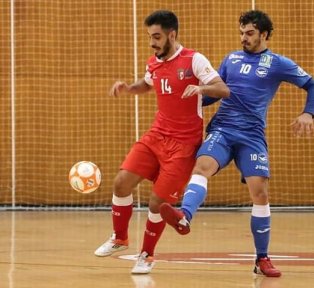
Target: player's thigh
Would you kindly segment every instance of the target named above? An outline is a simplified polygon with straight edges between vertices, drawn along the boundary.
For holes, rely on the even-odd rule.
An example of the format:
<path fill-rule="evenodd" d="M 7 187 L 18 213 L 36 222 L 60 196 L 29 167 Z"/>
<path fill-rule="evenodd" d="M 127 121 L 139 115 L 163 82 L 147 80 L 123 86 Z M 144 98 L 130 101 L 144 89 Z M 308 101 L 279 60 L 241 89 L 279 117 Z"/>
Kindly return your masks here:
<path fill-rule="evenodd" d="M 124 197 L 128 196 L 132 193 L 134 188 L 143 180 L 143 177 L 124 169 L 121 169 L 117 174 L 114 180 L 113 191 L 114 195 L 118 196 L 119 197 Z"/>
<path fill-rule="evenodd" d="M 207 178 L 216 174 L 219 169 L 219 165 L 215 158 L 206 155 L 202 155 L 197 158 L 196 163 L 193 169 L 192 174 L 202 175 L 203 176 Z"/>
<path fill-rule="evenodd" d="M 190 178 L 192 170 L 195 164 L 195 159 L 196 147 L 194 146 L 186 145 L 178 143 L 177 145 L 172 145 L 173 150 L 172 153 L 165 153 L 163 158 L 162 156 L 160 160 L 161 165 L 159 174 L 157 179 L 154 185 L 153 189 L 156 195 L 165 201 L 172 203 L 176 203 L 180 198 L 188 181 Z"/>
<path fill-rule="evenodd" d="M 254 176 L 258 176 L 262 177 L 269 178 L 270 174 L 269 167 L 268 154 L 267 147 L 265 142 L 259 139 L 253 142 L 251 138 L 250 141 L 244 141 L 236 147 L 235 152 L 235 163 L 238 168 L 241 172 L 243 178 Z"/>
<path fill-rule="evenodd" d="M 228 165 L 233 158 L 233 151 L 231 147 L 231 143 L 225 135 L 219 131 L 211 131 L 207 136 L 199 149 L 197 153 L 197 158 L 198 159 L 197 165 L 200 169 L 204 169 L 208 170 L 207 174 L 210 176 L 217 172 L 217 169 L 221 169 Z M 216 167 L 218 163 L 218 168 Z"/>
<path fill-rule="evenodd" d="M 136 142 L 132 147 L 125 159 L 121 165 L 120 169 L 126 170 L 130 172 L 140 176 L 143 178 L 153 181 L 157 178 L 159 169 L 160 167 L 159 162 L 156 156 L 150 148 L 146 145 L 140 142 Z"/>

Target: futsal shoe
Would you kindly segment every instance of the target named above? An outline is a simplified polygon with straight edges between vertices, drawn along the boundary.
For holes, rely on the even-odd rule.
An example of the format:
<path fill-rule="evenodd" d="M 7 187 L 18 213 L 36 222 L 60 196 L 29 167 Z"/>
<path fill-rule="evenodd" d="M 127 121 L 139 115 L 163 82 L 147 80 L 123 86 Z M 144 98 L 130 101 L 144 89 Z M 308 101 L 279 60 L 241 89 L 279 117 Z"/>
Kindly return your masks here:
<path fill-rule="evenodd" d="M 131 273 L 134 274 L 146 274 L 150 273 L 155 263 L 154 264 L 154 259 L 153 257 L 148 255 L 148 253 L 144 251 L 139 255 L 135 265 L 132 270 Z"/>
<path fill-rule="evenodd" d="M 181 210 L 176 209 L 173 207 L 168 203 L 162 203 L 160 206 L 160 214 L 162 218 L 166 221 L 166 223 L 173 227 L 179 234 L 184 235 L 189 233 L 190 231 L 190 224 L 188 220 L 186 218 L 184 214 Z"/>
<path fill-rule="evenodd" d="M 96 250 L 94 253 L 96 256 L 103 257 L 108 256 L 116 252 L 126 250 L 128 247 L 128 240 L 124 240 L 116 239 L 116 236 L 114 232 L 108 241 L 107 241 L 98 248 Z"/>
<path fill-rule="evenodd" d="M 279 277 L 281 276 L 281 272 L 273 266 L 269 257 L 265 257 L 263 258 L 257 259 L 255 263 L 255 267 L 253 271 L 256 274 L 264 275 L 268 277 Z"/>

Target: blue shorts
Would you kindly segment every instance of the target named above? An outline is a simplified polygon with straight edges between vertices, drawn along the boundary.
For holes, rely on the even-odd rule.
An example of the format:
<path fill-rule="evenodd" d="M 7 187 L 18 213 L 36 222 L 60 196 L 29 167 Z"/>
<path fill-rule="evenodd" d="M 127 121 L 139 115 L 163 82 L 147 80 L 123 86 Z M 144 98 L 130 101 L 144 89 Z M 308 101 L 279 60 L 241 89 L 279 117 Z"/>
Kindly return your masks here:
<path fill-rule="evenodd" d="M 247 131 L 246 132 L 222 128 L 211 130 L 202 144 L 197 153 L 197 157 L 204 155 L 213 157 L 219 163 L 219 169 L 225 168 L 233 159 L 242 176 L 242 182 L 245 182 L 244 178 L 251 176 L 259 176 L 269 178 L 270 175 L 267 144 L 264 136 L 258 136 Z"/>

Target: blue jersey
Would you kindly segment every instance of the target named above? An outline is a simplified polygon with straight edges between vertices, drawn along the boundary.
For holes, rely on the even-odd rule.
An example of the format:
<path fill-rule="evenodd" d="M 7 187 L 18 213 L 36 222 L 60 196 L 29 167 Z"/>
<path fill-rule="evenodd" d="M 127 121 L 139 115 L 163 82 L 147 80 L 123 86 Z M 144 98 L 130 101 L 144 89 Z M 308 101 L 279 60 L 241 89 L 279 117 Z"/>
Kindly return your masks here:
<path fill-rule="evenodd" d="M 281 82 L 285 81 L 301 87 L 312 78 L 294 62 L 290 59 L 274 53 L 267 49 L 260 53 L 253 54 L 242 51 L 237 51 L 233 52 L 226 57 L 222 63 L 218 72 L 229 88 L 231 92 L 230 97 L 222 100 L 219 108 L 206 130 L 225 127 L 234 129 L 250 131 L 264 134 L 264 129 L 266 126 L 266 119 L 268 107 L 274 96 Z"/>

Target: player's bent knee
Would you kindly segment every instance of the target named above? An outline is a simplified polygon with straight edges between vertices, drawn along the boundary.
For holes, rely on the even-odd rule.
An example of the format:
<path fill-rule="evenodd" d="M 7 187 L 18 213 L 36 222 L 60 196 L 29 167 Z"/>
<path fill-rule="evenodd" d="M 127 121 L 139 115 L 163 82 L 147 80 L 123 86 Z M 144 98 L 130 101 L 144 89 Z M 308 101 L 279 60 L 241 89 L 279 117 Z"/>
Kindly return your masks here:
<path fill-rule="evenodd" d="M 219 167 L 218 163 L 217 162 L 214 158 L 207 156 L 200 156 L 197 160 L 197 161 L 192 174 L 196 174 L 201 175 L 207 178 L 211 177 L 213 175 L 218 171 Z"/>
<path fill-rule="evenodd" d="M 141 177 L 135 174 L 130 173 L 124 170 L 120 170 L 118 174 L 116 176 L 114 180 L 113 187 L 114 194 L 119 197 L 125 197 L 130 195 L 137 184 L 141 181 Z"/>

